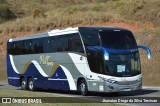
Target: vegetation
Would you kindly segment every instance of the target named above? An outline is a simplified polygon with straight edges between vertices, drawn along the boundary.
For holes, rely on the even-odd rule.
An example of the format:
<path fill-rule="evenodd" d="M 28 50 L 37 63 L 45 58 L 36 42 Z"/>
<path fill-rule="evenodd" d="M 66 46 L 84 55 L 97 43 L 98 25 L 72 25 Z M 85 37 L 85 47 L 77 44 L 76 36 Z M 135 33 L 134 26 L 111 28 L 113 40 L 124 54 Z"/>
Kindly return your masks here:
<path fill-rule="evenodd" d="M 116 26 L 118 25 L 113 23 L 126 23 L 127 24 L 126 28 L 131 29 L 131 30 L 135 27 L 138 29 L 134 31 L 138 44 L 148 45 L 152 49 L 153 56 L 151 60 L 146 60 L 146 53 L 142 51 L 141 52 L 142 73 L 144 78 L 144 85 L 155 85 L 160 86 L 158 78 L 160 74 L 158 71 L 160 68 L 159 64 L 160 62 L 160 49 L 158 48 L 160 43 L 160 4 L 159 0 L 67 0 L 67 3 L 63 0 L 0 0 L 0 38 L 1 36 L 0 43 L 0 54 L 1 58 L 0 67 L 5 67 L 5 55 L 6 41 L 10 38 L 25 36 L 30 34 L 42 32 L 57 28 L 61 28 L 74 26 L 95 25 L 112 25 Z M 5 79 L 6 75 L 6 68 L 0 68 L 0 75 L 3 75 L 0 79 Z M 126 27 L 123 25 L 125 24 L 120 24 L 121 27 Z M 134 27 L 129 28 L 133 25 Z"/>
<path fill-rule="evenodd" d="M 18 31 L 38 31 L 56 28 L 59 27 L 63 27 L 70 26 L 78 24 L 94 24 L 98 22 L 118 21 L 133 20 L 147 21 L 151 21 L 158 25 L 160 24 L 160 4 L 159 0 L 151 0 L 153 1 L 147 0 L 94 0 L 79 0 L 81 1 L 73 0 L 67 0 L 69 1 L 65 2 L 62 0 L 27 0 L 29 1 L 23 0 L 1 0 L 5 3 L 1 4 L 3 6 L 5 13 L 3 17 L 1 15 L 0 17 L 5 19 L 1 25 L 0 26 L 0 31 L 2 34 L 7 33 Z M 12 21 L 7 21 L 11 18 L 15 19 Z M 3 5 L 6 5 L 5 8 Z"/>
<path fill-rule="evenodd" d="M 160 27 L 150 30 L 142 32 L 136 33 L 137 36 L 136 36 L 138 40 L 138 43 L 148 46 L 151 49 L 152 53 L 152 57 L 149 61 L 147 58 L 147 56 L 146 52 L 142 51 L 140 51 L 141 55 L 140 54 L 141 58 L 142 69 L 143 83 L 144 85 L 153 86 L 153 85 L 156 86 L 160 86 L 159 80 L 158 80 L 160 76 L 160 71 L 159 73 L 160 65 L 159 67 L 160 59 L 160 47 L 159 49 L 160 45 Z"/>

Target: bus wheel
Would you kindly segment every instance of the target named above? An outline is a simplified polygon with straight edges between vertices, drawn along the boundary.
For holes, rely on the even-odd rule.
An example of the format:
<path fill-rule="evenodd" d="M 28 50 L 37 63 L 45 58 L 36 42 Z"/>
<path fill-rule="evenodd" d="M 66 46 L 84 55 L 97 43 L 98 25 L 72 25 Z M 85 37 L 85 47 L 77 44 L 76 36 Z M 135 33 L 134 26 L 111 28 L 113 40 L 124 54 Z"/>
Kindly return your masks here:
<path fill-rule="evenodd" d="M 79 88 L 78 88 L 81 94 L 81 95 L 86 96 L 88 95 L 88 90 L 86 81 L 84 79 L 80 81 L 80 83 Z"/>
<path fill-rule="evenodd" d="M 27 83 L 25 79 L 26 78 L 22 78 L 21 81 L 21 89 L 23 90 L 27 90 Z"/>
<path fill-rule="evenodd" d="M 35 90 L 34 86 L 34 82 L 33 78 L 29 78 L 28 87 L 30 91 L 34 91 Z"/>

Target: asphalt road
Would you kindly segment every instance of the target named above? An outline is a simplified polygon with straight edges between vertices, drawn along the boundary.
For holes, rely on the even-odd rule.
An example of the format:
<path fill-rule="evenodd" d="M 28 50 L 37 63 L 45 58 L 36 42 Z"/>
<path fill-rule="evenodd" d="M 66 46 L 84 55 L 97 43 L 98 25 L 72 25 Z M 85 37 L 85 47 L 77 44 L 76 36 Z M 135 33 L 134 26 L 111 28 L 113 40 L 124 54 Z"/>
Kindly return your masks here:
<path fill-rule="evenodd" d="M 143 89 L 138 91 L 131 91 L 125 92 L 121 92 L 117 95 L 112 94 L 108 93 L 92 93 L 88 96 L 84 97 L 79 94 L 76 92 L 69 92 L 50 90 L 48 91 L 44 90 L 40 90 L 40 92 L 47 93 L 47 94 L 60 96 L 67 97 L 83 97 L 84 99 L 95 100 L 93 101 L 98 101 L 102 102 L 103 100 L 107 100 L 109 98 L 114 98 L 112 99 L 121 98 L 128 98 L 133 97 L 135 98 L 140 97 L 144 98 L 145 97 L 156 97 L 160 98 L 160 87 L 143 87 Z M 160 103 L 117 103 L 120 104 L 124 105 L 141 106 L 152 106 L 152 105 L 156 106 L 160 106 Z M 1 82 L 0 83 L 0 90 L 1 88 L 10 89 L 20 89 L 20 87 L 16 87 L 8 85 L 7 83 Z"/>

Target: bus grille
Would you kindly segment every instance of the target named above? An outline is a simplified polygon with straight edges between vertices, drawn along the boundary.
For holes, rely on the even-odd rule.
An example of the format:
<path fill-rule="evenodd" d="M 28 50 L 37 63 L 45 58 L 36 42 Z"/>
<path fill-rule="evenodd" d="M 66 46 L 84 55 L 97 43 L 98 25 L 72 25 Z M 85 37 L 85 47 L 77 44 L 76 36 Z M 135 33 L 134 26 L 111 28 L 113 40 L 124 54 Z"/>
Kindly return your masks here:
<path fill-rule="evenodd" d="M 121 85 L 133 85 L 138 83 L 140 81 L 134 80 L 136 81 L 126 81 L 116 82 L 116 84 Z"/>

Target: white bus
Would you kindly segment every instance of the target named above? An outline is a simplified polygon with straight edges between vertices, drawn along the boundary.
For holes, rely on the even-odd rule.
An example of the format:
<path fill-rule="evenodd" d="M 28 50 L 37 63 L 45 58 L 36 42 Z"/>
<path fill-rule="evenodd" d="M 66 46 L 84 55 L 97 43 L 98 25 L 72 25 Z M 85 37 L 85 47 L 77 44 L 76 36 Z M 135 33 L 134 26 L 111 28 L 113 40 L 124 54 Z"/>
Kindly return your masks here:
<path fill-rule="evenodd" d="M 76 28 L 70 28 L 53 30 L 48 32 L 29 36 L 18 38 L 9 39 L 7 43 L 7 63 L 8 81 L 10 85 L 16 86 L 20 86 L 24 90 L 28 89 L 32 91 L 37 88 L 46 89 L 57 89 L 69 91 L 69 90 L 78 91 L 83 95 L 86 95 L 90 92 L 114 92 L 127 91 L 138 90 L 142 88 L 142 78 L 140 60 L 138 47 L 146 50 L 148 54 L 148 58 L 152 57 L 151 56 L 151 51 L 147 47 L 143 46 L 138 46 L 132 32 L 126 29 L 114 27 L 78 27 Z"/>

